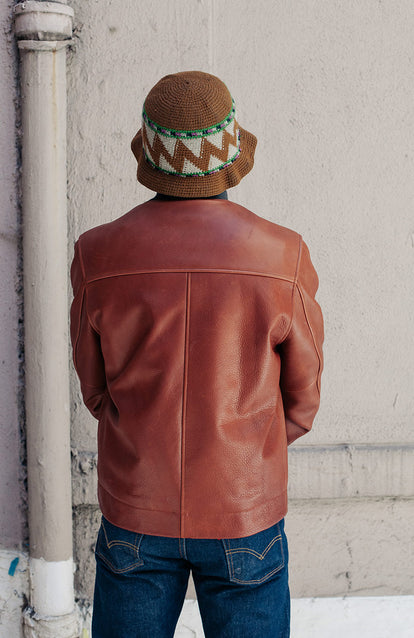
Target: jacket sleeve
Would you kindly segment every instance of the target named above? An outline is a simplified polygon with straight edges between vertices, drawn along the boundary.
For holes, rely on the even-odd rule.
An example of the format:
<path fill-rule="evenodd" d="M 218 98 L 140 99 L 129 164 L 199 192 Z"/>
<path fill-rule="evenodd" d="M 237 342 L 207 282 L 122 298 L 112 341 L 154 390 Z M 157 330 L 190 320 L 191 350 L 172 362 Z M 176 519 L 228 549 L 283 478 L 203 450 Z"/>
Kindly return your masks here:
<path fill-rule="evenodd" d="M 281 357 L 281 389 L 285 416 L 288 445 L 311 429 L 314 418 L 318 410 L 320 401 L 320 382 L 323 365 L 322 347 L 324 335 L 323 320 L 321 310 L 315 299 L 315 295 L 318 287 L 318 277 L 312 264 L 307 246 L 301 238 L 295 282 L 293 288 L 292 314 L 291 325 L 285 338 L 279 349 Z"/>
<path fill-rule="evenodd" d="M 106 381 L 104 361 L 101 348 L 99 335 L 90 324 L 86 306 L 86 283 L 79 241 L 75 245 L 75 251 L 71 269 L 71 279 L 74 297 L 71 307 L 70 316 L 70 330 L 74 365 L 80 381 L 82 395 L 86 406 L 94 417 L 98 419 L 106 389 Z"/>

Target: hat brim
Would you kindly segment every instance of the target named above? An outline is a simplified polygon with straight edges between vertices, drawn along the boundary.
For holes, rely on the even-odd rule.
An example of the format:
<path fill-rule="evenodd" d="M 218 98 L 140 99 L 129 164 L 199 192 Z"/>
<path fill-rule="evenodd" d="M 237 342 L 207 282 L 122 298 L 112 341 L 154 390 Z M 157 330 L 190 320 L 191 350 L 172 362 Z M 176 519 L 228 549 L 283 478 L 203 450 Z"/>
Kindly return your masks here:
<path fill-rule="evenodd" d="M 239 126 L 240 134 L 240 154 L 233 163 L 213 174 L 202 176 L 190 176 L 186 177 L 166 174 L 152 166 L 146 159 L 143 151 L 142 136 L 142 128 L 138 131 L 131 143 L 131 148 L 138 163 L 137 174 L 138 181 L 151 190 L 166 195 L 187 198 L 207 197 L 216 195 L 238 184 L 244 176 L 248 174 L 254 165 L 254 155 L 257 142 L 257 138 L 251 133 Z"/>

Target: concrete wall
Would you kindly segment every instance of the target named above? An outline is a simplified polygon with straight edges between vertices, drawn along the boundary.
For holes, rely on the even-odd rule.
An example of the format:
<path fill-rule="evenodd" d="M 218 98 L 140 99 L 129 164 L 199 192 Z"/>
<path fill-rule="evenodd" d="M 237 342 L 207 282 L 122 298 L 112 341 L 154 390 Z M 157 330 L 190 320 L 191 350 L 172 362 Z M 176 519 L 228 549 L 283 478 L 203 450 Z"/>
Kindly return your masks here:
<path fill-rule="evenodd" d="M 405 548 L 413 546 L 414 451 L 412 366 L 414 356 L 412 276 L 414 258 L 413 101 L 414 9 L 411 0 L 358 0 L 249 2 L 245 0 L 139 2 L 131 0 L 100 3 L 72 2 L 77 26 L 76 43 L 69 65 L 69 157 L 70 241 L 88 227 L 112 219 L 152 195 L 134 180 L 135 164 L 128 144 L 138 128 L 142 101 L 153 84 L 166 73 L 193 68 L 215 73 L 225 80 L 236 99 L 241 123 L 259 137 L 254 171 L 229 196 L 265 217 L 300 231 L 308 243 L 321 280 L 319 299 L 326 317 L 326 366 L 323 379 L 323 402 L 313 431 L 291 449 L 290 510 L 286 524 L 290 539 L 292 592 L 294 596 L 413 593 L 414 587 Z M 95 424 L 81 406 L 76 380 L 73 384 L 73 416 L 75 535 L 79 562 L 78 590 L 90 597 L 93 568 L 92 548 L 98 523 L 95 492 Z"/>

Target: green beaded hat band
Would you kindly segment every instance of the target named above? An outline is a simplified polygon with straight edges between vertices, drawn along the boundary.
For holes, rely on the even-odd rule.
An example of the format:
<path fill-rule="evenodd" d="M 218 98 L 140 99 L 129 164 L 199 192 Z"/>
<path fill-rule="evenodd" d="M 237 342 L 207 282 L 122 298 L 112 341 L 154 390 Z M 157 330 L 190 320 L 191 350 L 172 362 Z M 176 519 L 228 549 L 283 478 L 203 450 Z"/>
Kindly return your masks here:
<path fill-rule="evenodd" d="M 174 74 L 162 78 L 150 92 L 145 100 L 142 117 L 142 127 L 134 138 L 131 145 L 138 164 L 137 179 L 152 190 L 168 195 L 183 197 L 206 197 L 215 195 L 237 184 L 252 169 L 256 140 L 255 136 L 242 129 L 237 122 L 235 106 L 227 87 L 216 77 L 206 73 L 194 71 Z"/>
<path fill-rule="evenodd" d="M 144 109 L 142 126 L 143 136 L 143 148 L 146 159 L 151 165 L 167 174 L 184 176 L 205 175 L 212 174 L 231 164 L 240 155 L 240 144 L 238 124 L 235 118 L 235 110 L 234 105 L 225 119 L 216 125 L 203 129 L 186 131 L 162 127 L 150 119 Z"/>

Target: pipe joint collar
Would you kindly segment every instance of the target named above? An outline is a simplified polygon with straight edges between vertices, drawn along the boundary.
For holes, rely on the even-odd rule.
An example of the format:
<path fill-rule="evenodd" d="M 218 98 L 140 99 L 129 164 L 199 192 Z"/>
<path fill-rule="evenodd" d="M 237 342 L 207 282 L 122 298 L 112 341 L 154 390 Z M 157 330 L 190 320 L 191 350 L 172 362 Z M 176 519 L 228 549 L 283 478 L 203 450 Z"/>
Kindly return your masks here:
<path fill-rule="evenodd" d="M 51 2 L 28 0 L 29 1 L 21 2 L 14 7 L 14 27 L 16 38 L 20 40 L 49 41 L 57 41 L 70 40 L 72 35 L 72 25 L 74 13 L 72 8 L 60 2 Z"/>
<path fill-rule="evenodd" d="M 69 614 L 58 616 L 41 616 L 30 607 L 26 607 L 23 612 L 23 634 L 25 638 L 78 638 L 80 635 L 82 622 L 80 613 L 77 607 Z"/>

